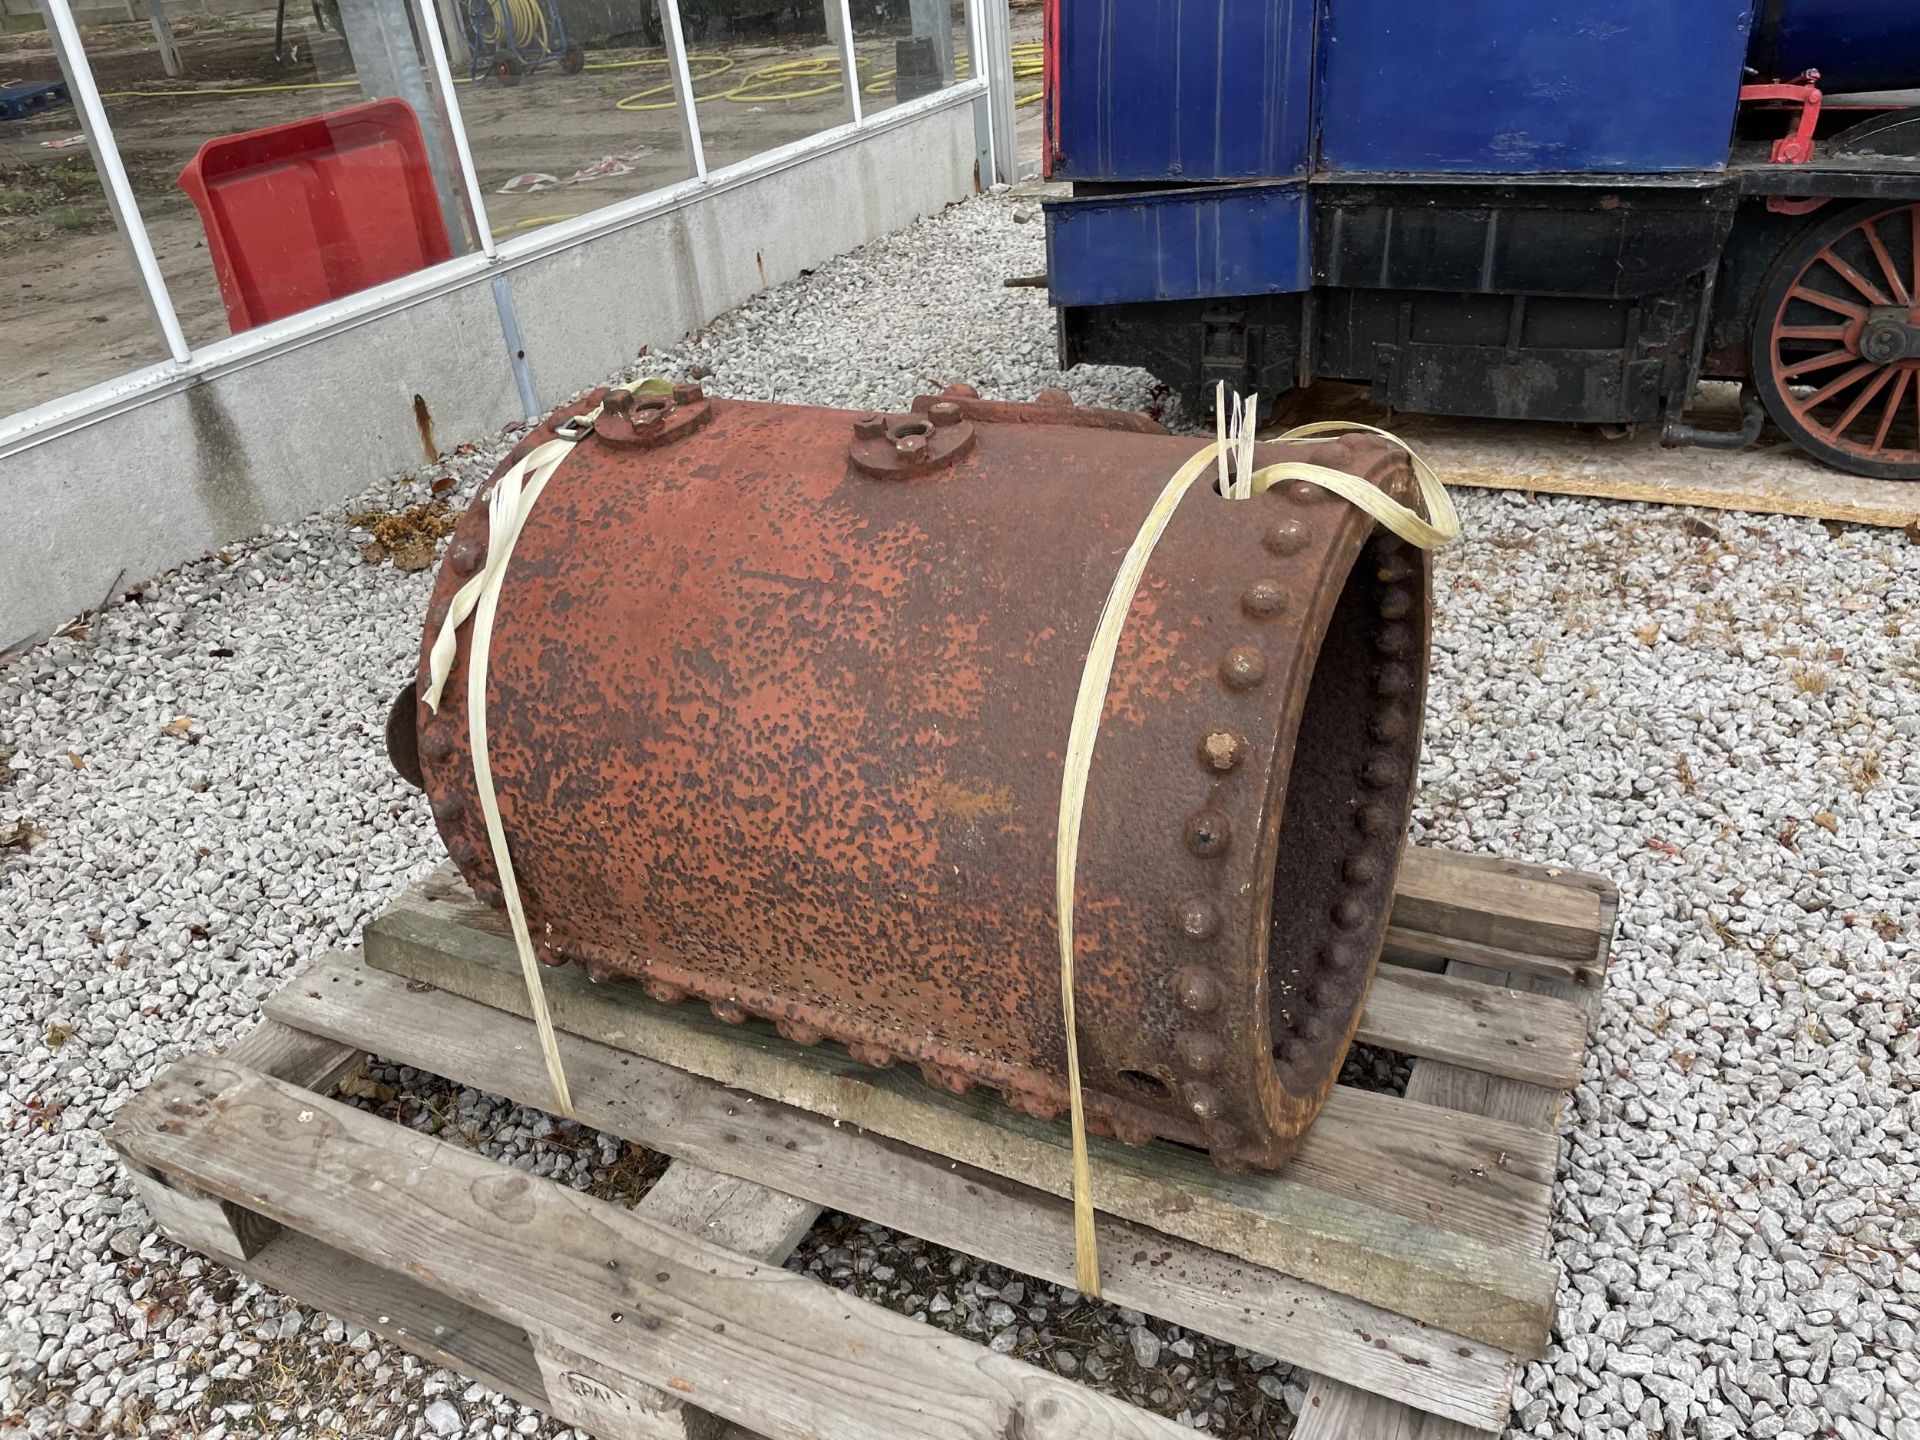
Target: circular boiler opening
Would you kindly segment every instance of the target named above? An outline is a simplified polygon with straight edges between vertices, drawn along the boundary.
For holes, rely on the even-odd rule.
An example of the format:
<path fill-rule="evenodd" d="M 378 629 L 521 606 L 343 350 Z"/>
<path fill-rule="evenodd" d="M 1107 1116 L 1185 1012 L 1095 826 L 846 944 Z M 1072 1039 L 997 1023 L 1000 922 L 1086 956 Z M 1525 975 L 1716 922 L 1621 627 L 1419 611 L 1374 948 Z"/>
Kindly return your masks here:
<path fill-rule="evenodd" d="M 1267 955 L 1271 1038 L 1277 1076 L 1289 1092 L 1315 1091 L 1334 1074 L 1382 944 L 1399 848 L 1404 842 L 1420 740 L 1427 649 L 1427 556 L 1382 531 L 1360 552 L 1337 601 L 1310 679 L 1286 784 L 1275 864 Z"/>

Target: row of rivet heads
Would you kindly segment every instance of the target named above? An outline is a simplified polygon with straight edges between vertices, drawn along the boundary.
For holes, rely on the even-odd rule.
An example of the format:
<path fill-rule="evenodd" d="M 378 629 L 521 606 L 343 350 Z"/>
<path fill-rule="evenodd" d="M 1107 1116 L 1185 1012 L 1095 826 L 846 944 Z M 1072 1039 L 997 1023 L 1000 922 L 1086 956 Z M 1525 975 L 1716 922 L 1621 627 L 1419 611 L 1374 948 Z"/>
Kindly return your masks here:
<path fill-rule="evenodd" d="M 1372 543 L 1381 589 L 1374 648 L 1384 657 L 1374 685 L 1379 704 L 1370 722 L 1373 737 L 1387 747 L 1403 745 L 1412 725 L 1407 701 L 1418 683 L 1404 660 L 1416 643 L 1411 627 L 1402 622 L 1413 612 L 1413 595 L 1402 584 L 1412 573 L 1401 540 L 1383 532 Z M 1225 1058 L 1220 1040 L 1209 1031 L 1191 1027 L 1175 1035 L 1174 1052 L 1183 1072 L 1182 1094 L 1192 1115 L 1205 1126 L 1220 1114 L 1219 1095 L 1210 1082 Z M 1217 1012 L 1226 990 L 1214 968 L 1194 961 L 1177 968 L 1172 979 L 1178 1008 L 1202 1021 Z M 1222 858 L 1231 847 L 1231 822 L 1225 813 L 1208 803 L 1183 821 L 1183 840 L 1190 853 L 1202 859 Z M 1269 667 L 1266 653 L 1255 643 L 1237 643 L 1225 652 L 1218 667 L 1220 680 L 1229 691 L 1245 694 L 1264 686 Z M 1220 932 L 1221 914 L 1212 898 L 1195 894 L 1176 901 L 1173 920 L 1179 935 L 1196 945 L 1211 942 Z M 1197 748 L 1200 765 L 1217 781 L 1238 768 L 1252 748 L 1243 736 L 1218 729 L 1205 735 Z M 1240 596 L 1241 613 L 1256 623 L 1277 620 L 1285 608 L 1285 592 L 1270 580 L 1256 580 Z M 1357 947 L 1334 945 L 1321 959 L 1329 977 L 1308 987 L 1302 998 L 1322 1006 L 1339 991 L 1331 977 L 1365 961 Z M 1265 549 L 1279 559 L 1297 555 L 1310 539 L 1307 527 L 1296 518 L 1270 525 L 1261 538 Z M 1405 759 L 1388 748 L 1368 757 L 1360 779 L 1369 789 L 1386 790 L 1401 779 Z M 1346 859 L 1343 875 L 1354 893 L 1377 884 L 1383 867 L 1375 848 L 1359 848 Z M 1355 824 L 1364 840 L 1377 841 L 1394 829 L 1396 814 L 1383 802 L 1369 802 L 1356 809 Z M 1370 909 L 1360 894 L 1350 893 L 1335 902 L 1331 917 L 1336 928 L 1349 933 L 1364 927 Z M 1331 1023 L 1324 1013 L 1308 1013 L 1294 1025 L 1295 1035 L 1312 1048 L 1331 1037 Z M 1298 480 L 1284 488 L 1288 502 L 1307 506 L 1325 498 L 1325 490 Z M 1282 1044 L 1275 1043 L 1275 1061 L 1285 1058 Z"/>

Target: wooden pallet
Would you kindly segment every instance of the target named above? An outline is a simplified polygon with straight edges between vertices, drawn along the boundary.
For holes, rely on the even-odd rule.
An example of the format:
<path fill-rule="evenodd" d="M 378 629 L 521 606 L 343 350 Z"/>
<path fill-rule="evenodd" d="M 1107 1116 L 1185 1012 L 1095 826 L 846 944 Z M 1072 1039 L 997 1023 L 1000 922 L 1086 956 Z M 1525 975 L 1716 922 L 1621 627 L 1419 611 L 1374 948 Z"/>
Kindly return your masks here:
<path fill-rule="evenodd" d="M 903 1072 L 860 1068 L 833 1047 L 796 1048 L 759 1025 L 723 1026 L 699 1007 L 653 1005 L 633 985 L 593 986 L 575 969 L 548 972 L 549 996 L 580 1121 L 676 1158 L 665 1177 L 629 1212 L 325 1098 L 340 1076 L 369 1052 L 539 1107 L 549 1092 L 509 937 L 447 870 L 428 877 L 367 930 L 364 954 L 320 956 L 271 999 L 263 1027 L 224 1055 L 185 1058 L 125 1108 L 109 1134 L 161 1228 L 185 1244 L 607 1439 L 724 1435 L 727 1422 L 777 1436 L 1172 1436 L 1189 1432 L 1110 1397 L 779 1268 L 821 1207 L 831 1207 L 1055 1283 L 1072 1284 L 1073 1262 L 1066 1134 L 981 1096 L 952 1097 Z M 1617 898 L 1608 882 L 1588 875 L 1415 848 L 1403 867 L 1384 964 L 1365 1011 L 1361 1039 L 1419 1057 L 1407 1098 L 1338 1087 L 1295 1162 L 1277 1176 L 1226 1176 L 1181 1147 L 1093 1144 L 1106 1297 L 1200 1333 L 1277 1356 L 1316 1375 L 1302 1436 L 1442 1436 L 1505 1425 L 1515 1357 L 1539 1353 L 1551 1316 L 1557 1272 L 1545 1259 L 1558 1101 L 1578 1078 L 1611 938 Z"/>

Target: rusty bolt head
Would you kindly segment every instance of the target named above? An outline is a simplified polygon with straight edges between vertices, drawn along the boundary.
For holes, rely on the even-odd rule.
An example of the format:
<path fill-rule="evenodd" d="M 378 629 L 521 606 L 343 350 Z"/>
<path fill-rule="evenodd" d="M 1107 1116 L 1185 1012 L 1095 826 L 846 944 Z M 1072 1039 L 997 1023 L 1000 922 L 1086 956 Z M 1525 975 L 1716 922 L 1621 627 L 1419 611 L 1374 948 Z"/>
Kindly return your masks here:
<path fill-rule="evenodd" d="M 419 740 L 419 752 L 429 760 L 437 763 L 447 761 L 453 753 L 455 743 L 452 723 L 446 719 L 429 723 Z"/>
<path fill-rule="evenodd" d="M 1203 767 L 1212 772 L 1223 774 L 1233 771 L 1245 758 L 1250 748 L 1246 739 L 1239 735 L 1224 731 L 1213 731 L 1203 737 L 1198 748 L 1198 757 Z"/>
<path fill-rule="evenodd" d="M 1399 761 L 1393 757 L 1385 755 L 1376 755 L 1367 762 L 1362 771 L 1362 781 L 1367 787 L 1375 789 L 1388 789 L 1399 781 L 1402 771 Z"/>
<path fill-rule="evenodd" d="M 811 1046 L 819 1044 L 824 1038 L 823 1032 L 813 1026 L 797 1020 L 783 1019 L 776 1022 L 776 1029 L 781 1036 L 795 1044 L 803 1046 Z"/>
<path fill-rule="evenodd" d="M 1223 988 L 1217 976 L 1210 970 L 1197 966 L 1187 966 L 1177 972 L 1174 978 L 1174 992 L 1178 1005 L 1188 1012 L 1201 1015 L 1215 1013 L 1223 998 Z"/>
<path fill-rule="evenodd" d="M 1383 868 L 1379 857 L 1371 852 L 1363 851 L 1350 856 L 1345 863 L 1343 871 L 1345 878 L 1349 883 L 1359 886 L 1369 886 L 1377 882 L 1381 876 Z"/>
<path fill-rule="evenodd" d="M 478 570 L 484 561 L 486 550 L 485 544 L 475 537 L 465 537 L 455 542 L 448 550 L 447 563 L 456 575 L 469 576 Z"/>
<path fill-rule="evenodd" d="M 959 1070 L 929 1062 L 923 1062 L 919 1067 L 923 1078 L 929 1086 L 957 1095 L 965 1095 L 972 1085 L 970 1079 Z"/>
<path fill-rule="evenodd" d="M 463 796 L 458 791 L 449 791 L 434 799 L 431 808 L 436 819 L 444 824 L 450 824 L 460 819 L 466 808 Z"/>
<path fill-rule="evenodd" d="M 1412 597 L 1406 589 L 1397 587 L 1384 589 L 1378 599 L 1378 613 L 1385 620 L 1399 620 L 1408 615 L 1412 608 Z"/>
<path fill-rule="evenodd" d="M 855 419 L 853 428 L 857 437 L 865 439 L 882 438 L 886 432 L 886 423 L 883 416 L 871 413 Z"/>
<path fill-rule="evenodd" d="M 1376 648 L 1383 654 L 1396 657 L 1406 656 L 1413 648 L 1413 635 L 1410 627 L 1401 623 L 1389 623 L 1381 628 L 1375 639 Z"/>
<path fill-rule="evenodd" d="M 1216 1035 L 1198 1031 L 1187 1031 L 1179 1034 L 1175 1040 L 1176 1057 L 1187 1072 L 1197 1075 L 1210 1075 L 1218 1070 L 1224 1055 L 1222 1044 Z"/>
<path fill-rule="evenodd" d="M 1408 578 L 1411 569 L 1405 556 L 1398 550 L 1396 541 L 1396 548 L 1377 559 L 1375 572 L 1378 579 L 1385 584 L 1396 584 Z"/>
<path fill-rule="evenodd" d="M 855 1042 L 847 1047 L 851 1057 L 859 1063 L 880 1069 L 890 1068 L 896 1061 L 897 1057 L 886 1048 L 875 1044 Z"/>
<path fill-rule="evenodd" d="M 1057 1118 L 1062 1109 L 1061 1105 L 1036 1092 L 1024 1090 L 1010 1090 L 1003 1093 L 1009 1106 L 1019 1112 L 1049 1122 Z"/>
<path fill-rule="evenodd" d="M 1111 1125 L 1111 1132 L 1121 1143 L 1133 1146 L 1142 1146 L 1150 1143 L 1157 1137 L 1157 1131 L 1152 1121 L 1136 1119 L 1129 1115 L 1114 1116 Z"/>
<path fill-rule="evenodd" d="M 1412 672 L 1404 664 L 1388 663 L 1381 666 L 1376 678 L 1375 686 L 1376 694 L 1383 698 L 1390 699 L 1405 697 L 1411 693 L 1415 684 Z"/>
<path fill-rule="evenodd" d="M 1237 645 L 1227 651 L 1220 665 L 1221 680 L 1231 689 L 1245 691 L 1263 683 L 1267 673 L 1267 658 L 1258 647 L 1250 645 Z"/>
<path fill-rule="evenodd" d="M 1285 609 L 1285 596 L 1280 587 L 1269 581 L 1258 581 L 1246 587 L 1241 596 L 1242 611 L 1251 618 L 1259 620 L 1273 619 Z"/>
<path fill-rule="evenodd" d="M 936 401 L 927 411 L 928 417 L 936 427 L 945 427 L 959 423 L 963 417 L 961 407 L 952 400 Z"/>
<path fill-rule="evenodd" d="M 979 393 L 976 387 L 969 383 L 963 382 L 956 382 L 946 386 L 941 392 L 942 395 L 963 398 L 978 398 Z"/>
<path fill-rule="evenodd" d="M 737 1003 L 728 1001 L 715 1001 L 710 1003 L 711 1013 L 722 1022 L 733 1025 L 743 1024 L 747 1017 L 746 1009 Z"/>
<path fill-rule="evenodd" d="M 1333 907 L 1332 918 L 1335 925 L 1344 930 L 1354 930 L 1365 924 L 1369 918 L 1370 908 L 1358 898 L 1349 896 L 1341 899 Z"/>
<path fill-rule="evenodd" d="M 1211 900 L 1201 896 L 1189 896 L 1177 902 L 1175 908 L 1175 920 L 1181 932 L 1190 939 L 1207 940 L 1218 932 L 1220 921 L 1218 909 Z"/>
<path fill-rule="evenodd" d="M 1330 1032 L 1330 1026 L 1322 1013 L 1309 1013 L 1301 1018 L 1295 1026 L 1295 1031 L 1301 1039 L 1311 1045 L 1318 1045 L 1326 1039 Z"/>
<path fill-rule="evenodd" d="M 498 909 L 504 907 L 505 897 L 501 887 L 490 881 L 480 880 L 473 883 L 472 893 L 479 902 L 491 908 Z"/>
<path fill-rule="evenodd" d="M 1040 390 L 1036 395 L 1033 403 L 1042 405 L 1069 406 L 1073 404 L 1072 398 L 1066 390 L 1056 387 L 1048 387 Z"/>
<path fill-rule="evenodd" d="M 1231 837 L 1231 822 L 1224 813 L 1210 806 L 1192 813 L 1183 824 L 1183 837 L 1187 847 L 1193 854 L 1202 858 L 1215 858 L 1227 852 Z"/>
<path fill-rule="evenodd" d="M 1297 480 L 1287 484 L 1286 493 L 1288 499 L 1297 504 L 1312 504 L 1318 502 L 1326 492 L 1319 486 L 1305 480 Z"/>
<path fill-rule="evenodd" d="M 654 1000 L 663 1003 L 678 1003 L 686 997 L 686 991 L 680 987 L 660 980 L 646 980 L 643 987 L 647 995 Z"/>
<path fill-rule="evenodd" d="M 473 839 L 465 834 L 458 834 L 447 840 L 447 849 L 450 857 L 463 871 L 471 866 L 479 859 L 479 850 Z"/>
<path fill-rule="evenodd" d="M 568 963 L 569 957 L 565 951 L 551 946 L 543 946 L 538 952 L 538 957 L 541 963 L 551 968 L 559 968 L 564 966 Z"/>
<path fill-rule="evenodd" d="M 1384 743 L 1397 743 L 1404 740 L 1410 729 L 1410 721 L 1406 710 L 1396 707 L 1382 709 L 1372 718 L 1371 729 L 1374 737 Z"/>
<path fill-rule="evenodd" d="M 899 436 L 894 442 L 895 453 L 903 461 L 910 464 L 923 462 L 927 455 L 927 441 L 925 436 L 916 433 Z"/>
<path fill-rule="evenodd" d="M 702 387 L 697 384 L 684 382 L 673 385 L 671 393 L 674 404 L 687 405 L 697 403 L 705 398 Z"/>
<path fill-rule="evenodd" d="M 1362 834 L 1370 838 L 1377 838 L 1388 834 L 1394 827 L 1394 816 L 1386 805 L 1375 803 L 1370 803 L 1360 807 L 1356 814 L 1356 823 Z"/>
<path fill-rule="evenodd" d="M 1188 1110 L 1203 1124 L 1213 1121 L 1220 1113 L 1220 1101 L 1217 1093 L 1212 1086 L 1194 1082 L 1183 1089 Z"/>
<path fill-rule="evenodd" d="M 436 632 L 443 626 L 450 612 L 450 600 L 444 598 L 435 601 L 430 604 L 427 614 L 427 621 L 429 629 Z"/>
<path fill-rule="evenodd" d="M 1278 522 L 1267 529 L 1262 538 L 1262 544 L 1272 554 L 1282 557 L 1290 556 L 1299 552 L 1308 541 L 1308 528 L 1296 518 Z"/>

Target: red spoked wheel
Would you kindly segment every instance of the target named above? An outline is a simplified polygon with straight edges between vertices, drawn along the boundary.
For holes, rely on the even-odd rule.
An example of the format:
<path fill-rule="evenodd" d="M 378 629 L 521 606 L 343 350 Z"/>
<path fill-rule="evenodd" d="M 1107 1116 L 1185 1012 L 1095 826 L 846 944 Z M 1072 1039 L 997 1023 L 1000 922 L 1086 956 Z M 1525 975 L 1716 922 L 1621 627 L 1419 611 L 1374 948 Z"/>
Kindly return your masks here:
<path fill-rule="evenodd" d="M 1829 465 L 1855 474 L 1888 479 L 1920 479 L 1920 205 L 1870 203 L 1840 212 L 1807 228 L 1790 243 L 1769 272 L 1757 304 L 1752 337 L 1752 372 L 1758 392 L 1771 418 L 1800 446 Z"/>

